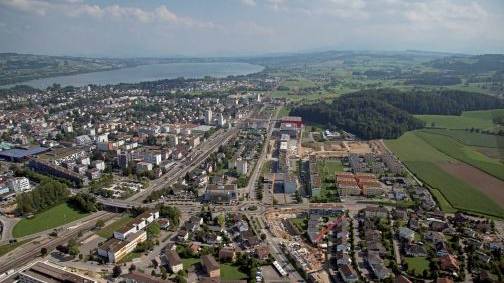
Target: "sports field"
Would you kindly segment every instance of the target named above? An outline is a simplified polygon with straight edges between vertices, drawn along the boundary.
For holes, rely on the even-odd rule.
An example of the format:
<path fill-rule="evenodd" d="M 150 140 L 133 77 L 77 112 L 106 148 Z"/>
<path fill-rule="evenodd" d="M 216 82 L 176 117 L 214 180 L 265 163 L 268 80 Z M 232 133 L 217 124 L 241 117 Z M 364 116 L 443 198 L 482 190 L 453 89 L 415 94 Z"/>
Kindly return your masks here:
<path fill-rule="evenodd" d="M 25 218 L 20 221 L 14 226 L 13 231 L 13 236 L 17 238 L 20 237 L 33 234 L 50 229 L 72 222 L 90 214 L 87 213 L 83 213 L 70 207 L 67 203 L 63 203 L 58 205 L 37 214 L 33 217 L 29 219 Z"/>
<path fill-rule="evenodd" d="M 386 141 L 387 146 L 400 158 L 415 175 L 431 187 L 438 190 L 446 199 L 453 208 L 496 216 L 500 216 L 504 215 L 504 209 L 490 197 L 482 192 L 480 189 L 469 184 L 463 180 L 443 170 L 442 165 L 448 163 L 452 163 L 456 164 L 460 162 L 441 152 L 419 137 L 416 132 L 408 132 L 398 139 Z"/>

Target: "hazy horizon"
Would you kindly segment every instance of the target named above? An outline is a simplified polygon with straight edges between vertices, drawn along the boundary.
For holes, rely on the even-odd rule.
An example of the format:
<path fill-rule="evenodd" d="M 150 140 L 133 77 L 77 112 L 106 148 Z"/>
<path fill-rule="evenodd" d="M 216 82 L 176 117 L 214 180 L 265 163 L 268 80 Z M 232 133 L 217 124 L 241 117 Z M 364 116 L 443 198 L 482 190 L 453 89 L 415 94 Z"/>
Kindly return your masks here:
<path fill-rule="evenodd" d="M 384 51 L 396 52 L 410 50 L 430 52 L 462 53 L 467 54 L 504 53 L 504 33 L 498 28 L 504 26 L 504 2 L 497 0 L 470 1 L 464 0 L 320 0 L 313 1 L 297 0 L 257 0 L 175 1 L 59 0 L 0 0 L 0 52 L 9 52 L 69 56 L 108 57 L 227 57 L 314 52 L 331 50 Z"/>

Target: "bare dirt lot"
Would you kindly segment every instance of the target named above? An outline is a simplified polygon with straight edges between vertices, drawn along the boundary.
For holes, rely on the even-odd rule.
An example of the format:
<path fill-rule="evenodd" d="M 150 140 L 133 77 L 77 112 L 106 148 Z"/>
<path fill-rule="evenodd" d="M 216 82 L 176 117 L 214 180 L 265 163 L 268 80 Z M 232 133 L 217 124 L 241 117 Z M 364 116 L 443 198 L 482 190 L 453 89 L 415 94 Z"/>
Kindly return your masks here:
<path fill-rule="evenodd" d="M 444 163 L 440 164 L 441 168 L 447 172 L 466 182 L 474 187 L 479 189 L 480 191 L 496 201 L 499 205 L 504 206 L 504 182 L 482 171 L 463 163 Z"/>

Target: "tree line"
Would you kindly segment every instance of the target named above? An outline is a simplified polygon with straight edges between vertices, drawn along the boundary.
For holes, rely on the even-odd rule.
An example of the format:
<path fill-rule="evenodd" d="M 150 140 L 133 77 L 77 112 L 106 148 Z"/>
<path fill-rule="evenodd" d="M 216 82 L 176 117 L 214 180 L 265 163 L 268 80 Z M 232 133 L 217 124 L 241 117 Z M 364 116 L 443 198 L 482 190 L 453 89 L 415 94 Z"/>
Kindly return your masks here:
<path fill-rule="evenodd" d="M 303 105 L 295 108 L 291 111 L 291 115 L 301 116 L 307 122 L 322 124 L 332 129 L 341 129 L 355 134 L 360 137 L 365 139 L 388 138 L 397 138 L 405 132 L 423 127 L 423 122 L 404 111 L 376 98 L 356 95 L 357 96 L 348 95 L 336 99 L 331 103 L 321 102 L 309 105 Z"/>
<path fill-rule="evenodd" d="M 40 184 L 37 188 L 31 191 L 22 193 L 17 195 L 16 199 L 17 203 L 17 210 L 19 214 L 23 215 L 31 213 L 35 213 L 40 211 L 51 207 L 59 203 L 63 202 L 67 200 L 70 193 L 65 184 L 55 180 L 51 180 L 43 179 Z"/>
<path fill-rule="evenodd" d="M 369 89 L 345 95 L 344 96 L 360 97 L 380 100 L 405 111 L 411 114 L 457 115 L 461 115 L 463 111 L 484 110 L 500 108 L 504 108 L 504 101 L 500 98 L 488 95 L 448 89 L 427 91 L 423 90 L 413 90 L 405 92 L 395 89 Z"/>
<path fill-rule="evenodd" d="M 463 111 L 482 110 L 504 108 L 504 101 L 499 98 L 484 94 L 445 89 L 429 91 L 413 90 L 406 92 L 394 89 L 370 89 L 344 95 L 328 103 L 324 101 L 309 105 L 303 105 L 296 107 L 291 111 L 291 115 L 301 116 L 307 122 L 322 124 L 331 129 L 343 129 L 365 139 L 387 138 L 397 138 L 405 132 L 423 127 L 424 123 L 411 114 L 460 115 Z"/>

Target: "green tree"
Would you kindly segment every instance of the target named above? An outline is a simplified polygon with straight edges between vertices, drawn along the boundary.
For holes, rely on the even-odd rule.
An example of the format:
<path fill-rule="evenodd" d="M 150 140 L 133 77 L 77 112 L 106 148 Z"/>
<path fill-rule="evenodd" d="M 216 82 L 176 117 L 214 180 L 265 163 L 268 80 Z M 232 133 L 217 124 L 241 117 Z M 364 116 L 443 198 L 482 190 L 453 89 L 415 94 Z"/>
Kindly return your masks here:
<path fill-rule="evenodd" d="M 159 223 L 155 222 L 147 226 L 146 231 L 147 235 L 149 238 L 153 238 L 157 237 L 160 233 L 160 227 Z"/>
<path fill-rule="evenodd" d="M 216 217 L 216 222 L 221 226 L 219 227 L 224 228 L 225 226 L 226 221 L 225 216 L 224 214 L 220 214 Z"/>
<path fill-rule="evenodd" d="M 165 206 L 163 205 L 159 207 L 160 215 L 161 217 L 165 217 L 168 218 L 173 225 L 174 227 L 178 227 L 178 226 L 180 223 L 181 212 L 180 211 L 177 207 L 171 206 Z"/>

